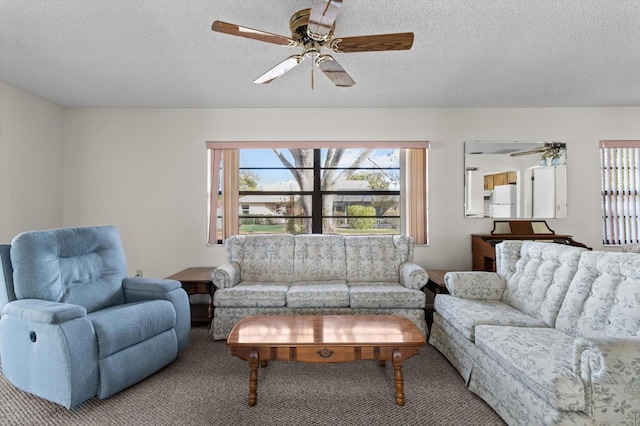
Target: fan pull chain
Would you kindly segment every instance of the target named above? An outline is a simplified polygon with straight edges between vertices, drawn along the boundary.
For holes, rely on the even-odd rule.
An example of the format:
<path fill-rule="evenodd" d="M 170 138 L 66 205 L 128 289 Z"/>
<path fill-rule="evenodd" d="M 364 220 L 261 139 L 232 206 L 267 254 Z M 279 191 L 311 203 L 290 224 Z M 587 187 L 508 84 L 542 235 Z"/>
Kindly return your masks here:
<path fill-rule="evenodd" d="M 313 61 L 311 64 L 311 90 L 314 90 L 314 70 Z"/>

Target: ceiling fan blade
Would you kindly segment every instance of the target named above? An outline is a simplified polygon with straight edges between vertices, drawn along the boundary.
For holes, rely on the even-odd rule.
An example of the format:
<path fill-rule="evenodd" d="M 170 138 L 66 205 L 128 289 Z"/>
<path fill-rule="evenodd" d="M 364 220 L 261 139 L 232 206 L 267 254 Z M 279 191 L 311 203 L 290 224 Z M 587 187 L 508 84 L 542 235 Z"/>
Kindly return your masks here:
<path fill-rule="evenodd" d="M 316 63 L 323 72 L 336 86 L 343 87 L 347 87 L 354 86 L 355 82 L 331 55 L 321 55 L 316 61 Z"/>
<path fill-rule="evenodd" d="M 296 66 L 305 59 L 303 55 L 292 55 L 261 76 L 254 80 L 254 83 L 259 84 L 265 84 L 269 83 L 277 78 L 281 76 Z"/>
<path fill-rule="evenodd" d="M 228 34 L 257 40 L 289 47 L 294 47 L 300 44 L 291 38 L 263 31 L 237 25 L 221 21 L 214 21 L 212 25 L 212 31 L 214 31 Z"/>
<path fill-rule="evenodd" d="M 324 41 L 331 31 L 337 17 L 342 0 L 313 0 L 311 11 L 307 27 L 307 33 L 312 40 L 320 41 Z"/>
<path fill-rule="evenodd" d="M 545 142 L 542 146 L 525 151 L 515 152 L 509 155 L 513 157 L 542 153 L 549 151 L 558 153 L 560 151 L 566 149 L 566 143 L 558 142 Z"/>
<path fill-rule="evenodd" d="M 373 51 L 404 50 L 409 50 L 412 46 L 415 35 L 411 32 L 400 33 L 360 36 L 336 38 L 330 42 L 329 48 L 338 53 L 368 52 Z"/>
<path fill-rule="evenodd" d="M 528 155 L 540 153 L 545 151 L 549 148 L 545 146 L 540 147 L 532 149 L 532 150 L 516 152 L 510 154 L 511 157 L 523 156 Z"/>

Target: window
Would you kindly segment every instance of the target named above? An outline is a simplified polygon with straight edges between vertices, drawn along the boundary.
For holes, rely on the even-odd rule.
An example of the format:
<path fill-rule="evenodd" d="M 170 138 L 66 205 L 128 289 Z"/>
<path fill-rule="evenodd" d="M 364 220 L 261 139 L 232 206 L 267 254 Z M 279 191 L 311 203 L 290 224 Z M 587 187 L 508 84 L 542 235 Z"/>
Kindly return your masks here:
<path fill-rule="evenodd" d="M 240 178 L 239 197 L 241 203 L 248 203 L 239 216 L 240 222 L 239 233 L 281 233 L 400 234 L 399 210 L 400 206 L 399 174 L 400 166 L 399 149 L 291 149 L 287 150 L 241 149 L 239 153 L 239 174 Z"/>
<path fill-rule="evenodd" d="M 429 142 L 349 142 L 325 142 L 321 146 L 309 148 L 307 143 L 280 142 L 276 143 L 232 143 L 208 142 L 209 161 L 209 244 L 221 243 L 228 235 L 258 233 L 404 234 L 413 236 L 417 244 L 426 244 L 426 150 Z"/>
<path fill-rule="evenodd" d="M 633 243 L 640 243 L 639 233 L 640 201 L 639 195 L 640 185 L 640 141 L 600 141 L 601 167 L 601 177 L 603 240 L 604 245 L 617 245 Z"/>

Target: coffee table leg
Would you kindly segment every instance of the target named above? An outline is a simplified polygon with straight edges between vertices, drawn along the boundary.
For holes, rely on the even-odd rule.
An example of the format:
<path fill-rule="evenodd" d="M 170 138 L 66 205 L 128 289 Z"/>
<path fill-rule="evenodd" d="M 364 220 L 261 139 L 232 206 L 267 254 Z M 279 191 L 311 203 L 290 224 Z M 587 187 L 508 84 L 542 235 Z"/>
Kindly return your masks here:
<path fill-rule="evenodd" d="M 255 406 L 257 399 L 258 370 L 259 362 L 259 354 L 257 349 L 252 349 L 249 355 L 250 376 L 249 380 L 250 382 L 250 388 L 248 400 L 249 406 Z"/>
<path fill-rule="evenodd" d="M 403 363 L 403 359 L 401 351 L 397 349 L 395 349 L 392 354 L 394 370 L 395 385 L 396 391 L 396 401 L 398 405 L 403 406 L 405 401 L 404 402 L 403 380 L 402 367 Z"/>

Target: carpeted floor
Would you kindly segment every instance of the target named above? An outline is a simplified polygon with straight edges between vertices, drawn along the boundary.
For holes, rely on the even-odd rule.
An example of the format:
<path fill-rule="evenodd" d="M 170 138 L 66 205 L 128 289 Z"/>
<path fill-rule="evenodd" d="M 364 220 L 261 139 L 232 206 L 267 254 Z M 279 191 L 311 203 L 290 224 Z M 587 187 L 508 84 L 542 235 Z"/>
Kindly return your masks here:
<path fill-rule="evenodd" d="M 393 369 L 390 362 L 382 369 L 376 362 L 362 361 L 345 364 L 311 364 L 277 361 L 259 370 L 257 406 L 249 407 L 247 403 L 249 371 L 248 363 L 230 355 L 224 341 L 213 341 L 206 328 L 193 328 L 189 349 L 180 354 L 176 361 L 151 377 L 105 400 L 91 399 L 74 411 L 17 390 L 0 375 L 0 425 L 7 425 L 245 425 L 400 425 L 404 426 L 417 425 L 504 425 L 500 418 L 479 398 L 465 389 L 462 378 L 437 350 L 427 345 L 420 354 L 405 361 L 403 368 L 405 383 L 405 407 L 396 406 L 394 395 Z"/>

